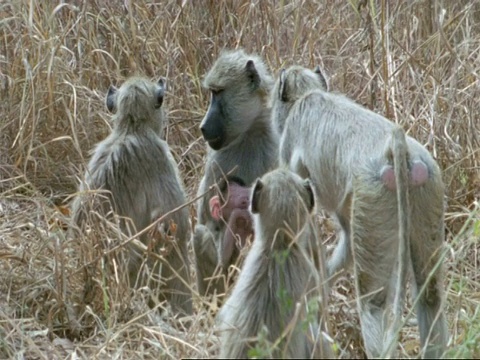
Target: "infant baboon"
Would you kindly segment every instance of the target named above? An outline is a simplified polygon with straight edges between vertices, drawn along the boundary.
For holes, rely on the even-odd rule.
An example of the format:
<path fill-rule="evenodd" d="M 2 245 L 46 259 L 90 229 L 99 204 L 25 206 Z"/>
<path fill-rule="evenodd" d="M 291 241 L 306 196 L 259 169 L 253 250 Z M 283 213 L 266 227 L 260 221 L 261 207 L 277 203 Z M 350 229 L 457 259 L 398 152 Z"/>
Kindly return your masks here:
<path fill-rule="evenodd" d="M 426 149 L 415 140 L 405 136 L 404 131 L 383 117 L 368 110 L 343 96 L 327 92 L 325 78 L 318 68 L 314 71 L 295 66 L 282 73 L 274 88 L 272 104 L 273 123 L 281 133 L 280 148 L 280 162 L 304 177 L 310 177 L 317 193 L 320 205 L 332 214 L 338 221 L 341 231 L 339 243 L 328 263 L 328 273 L 331 277 L 354 260 L 362 332 L 368 357 L 387 356 L 396 338 L 404 302 L 407 266 L 412 268 L 414 277 L 414 293 L 418 297 L 417 312 L 421 341 L 425 357 L 440 357 L 444 352 L 448 336 L 443 308 L 443 273 L 442 269 L 444 233 L 444 188 L 439 167 Z M 394 296 L 393 323 L 389 325 L 388 306 Z M 351 254 L 350 239 L 352 239 L 355 252 Z"/>
<path fill-rule="evenodd" d="M 218 194 L 212 197 L 209 202 L 211 216 L 217 221 L 225 222 L 226 227 L 223 238 L 219 245 L 219 252 L 218 256 L 221 265 L 235 263 L 239 255 L 240 250 L 245 246 L 248 237 L 253 235 L 253 231 L 252 216 L 248 208 L 250 204 L 250 194 L 251 190 L 240 178 L 233 176 L 228 176 L 225 180 L 220 182 L 218 189 Z"/>
<path fill-rule="evenodd" d="M 97 194 L 95 206 L 105 217 L 114 214 L 132 220 L 122 222 L 122 231 L 131 236 L 141 230 L 163 215 L 185 203 L 186 199 L 176 164 L 165 141 L 161 139 L 166 118 L 162 105 L 164 97 L 165 87 L 164 78 L 155 83 L 146 79 L 134 77 L 129 79 L 118 89 L 111 87 L 107 95 L 106 102 L 107 107 L 113 114 L 113 132 L 96 146 L 85 175 L 85 183 L 80 186 L 80 194 L 75 200 L 73 206 L 73 219 L 76 224 L 83 228 L 88 210 L 89 198 L 88 190 L 102 190 L 105 194 L 103 202 Z M 187 247 L 189 235 L 188 209 L 183 208 L 166 217 L 164 222 L 157 227 L 156 235 L 163 234 L 163 242 L 168 241 L 172 248 L 167 254 L 163 253 L 162 263 L 152 257 L 146 263 L 152 267 L 154 292 L 160 300 L 167 299 L 175 310 L 188 314 L 192 312 L 191 293 L 188 286 L 189 282 Z M 130 286 L 141 287 L 148 281 L 137 276 L 146 254 L 139 253 L 130 242 L 128 262 Z M 158 254 L 160 248 L 165 248 L 167 244 L 156 242 L 146 233 L 139 237 L 141 241 Z"/>
<path fill-rule="evenodd" d="M 200 126 L 204 139 L 209 143 L 205 173 L 199 186 L 198 194 L 204 194 L 216 182 L 223 178 L 226 173 L 241 177 L 247 186 L 251 186 L 254 180 L 276 166 L 278 154 L 278 143 L 276 134 L 271 125 L 270 110 L 267 105 L 270 91 L 273 81 L 267 67 L 259 57 L 247 54 L 242 50 L 223 52 L 205 77 L 204 85 L 211 93 L 211 100 L 209 108 Z M 197 218 L 198 222 L 193 239 L 196 261 L 198 289 L 201 295 L 224 293 L 224 279 L 220 277 L 212 278 L 221 262 L 218 257 L 221 242 L 224 238 L 225 228 L 222 223 L 212 217 L 208 207 L 208 200 L 212 195 L 199 199 L 197 206 Z M 219 271 L 224 275 L 230 263 L 226 263 Z"/>
<path fill-rule="evenodd" d="M 299 358 L 319 358 L 332 357 L 331 349 L 322 332 L 325 328 L 325 309 L 327 305 L 325 280 L 315 264 L 315 258 L 320 258 L 314 252 L 323 251 L 317 239 L 312 215 L 315 201 L 310 182 L 285 169 L 277 169 L 265 175 L 257 181 L 252 192 L 251 209 L 254 215 L 255 231 L 255 239 L 246 259 L 242 270 L 232 293 L 220 311 L 218 318 L 221 341 L 221 349 L 220 358 L 247 358 L 247 355 L 258 357 Z M 268 344 L 261 344 L 266 339 Z"/>

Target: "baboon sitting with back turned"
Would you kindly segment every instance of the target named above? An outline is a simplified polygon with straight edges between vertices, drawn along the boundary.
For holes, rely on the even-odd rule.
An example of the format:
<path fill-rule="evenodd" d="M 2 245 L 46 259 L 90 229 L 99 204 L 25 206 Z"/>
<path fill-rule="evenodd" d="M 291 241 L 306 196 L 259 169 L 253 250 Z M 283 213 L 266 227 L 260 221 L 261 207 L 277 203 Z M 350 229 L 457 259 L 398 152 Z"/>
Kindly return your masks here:
<path fill-rule="evenodd" d="M 353 257 L 362 332 L 367 354 L 371 357 L 387 356 L 397 337 L 404 303 L 407 268 L 413 270 L 413 284 L 421 342 L 425 357 L 437 358 L 444 353 L 448 336 L 443 308 L 443 273 L 442 269 L 444 233 L 444 188 L 439 167 L 425 148 L 412 138 L 406 137 L 403 131 L 393 123 L 343 96 L 327 92 L 326 79 L 318 67 L 315 71 L 295 66 L 282 72 L 273 90 L 272 103 L 273 122 L 281 134 L 280 147 L 280 161 L 302 176 L 312 180 L 321 206 L 331 213 L 338 221 L 341 232 L 340 240 L 328 264 L 328 275 L 332 276 L 351 263 Z M 387 308 L 394 296 L 393 314 Z M 389 325 L 389 313 L 393 316 L 393 323 Z"/>
<path fill-rule="evenodd" d="M 247 54 L 242 50 L 223 52 L 206 75 L 203 84 L 211 93 L 211 99 L 208 111 L 200 125 L 203 136 L 209 146 L 204 176 L 200 182 L 198 194 L 205 194 L 211 186 L 228 174 L 238 176 L 249 187 L 257 177 L 276 167 L 278 154 L 278 143 L 276 134 L 271 126 L 270 109 L 267 105 L 273 80 L 266 66 L 259 57 Z M 208 203 L 211 193 L 197 202 L 197 221 L 193 241 L 196 263 L 198 291 L 201 295 L 216 294 L 223 294 L 226 271 L 232 262 L 220 265 L 221 253 L 220 247 L 226 230 L 224 222 L 214 219 L 209 210 Z M 221 276 L 212 279 L 217 273 L 218 268 Z"/>
<path fill-rule="evenodd" d="M 233 291 L 218 314 L 218 321 L 221 343 L 220 358 L 248 358 L 246 356 L 284 358 L 321 358 L 332 357 L 331 349 L 322 332 L 325 328 L 327 298 L 325 271 L 318 271 L 317 266 L 325 267 L 322 256 L 323 252 L 321 244 L 317 245 L 317 238 L 312 215 L 315 203 L 313 191 L 309 181 L 285 169 L 277 169 L 265 175 L 255 183 L 252 193 L 251 210 L 254 215 L 255 238 Z M 267 341 L 269 345 L 262 342 L 262 333 Z M 316 259 L 321 259 L 320 264 L 315 264 Z"/>
<path fill-rule="evenodd" d="M 185 203 L 186 199 L 179 175 L 177 165 L 166 142 L 161 138 L 166 121 L 166 116 L 162 106 L 165 92 L 165 79 L 155 83 L 143 78 L 134 77 L 127 80 L 118 90 L 114 87 L 110 87 L 106 100 L 107 109 L 113 113 L 113 132 L 96 146 L 85 175 L 85 182 L 80 187 L 80 194 L 73 202 L 73 220 L 82 229 L 87 218 L 90 190 L 103 190 L 106 194 L 106 199 L 102 201 L 99 194 L 95 194 L 94 210 L 99 210 L 103 216 L 110 216 L 112 212 L 128 220 L 121 222 L 123 232 L 130 236 L 145 228 L 157 219 Z M 153 285 L 153 293 L 161 300 L 167 299 L 174 310 L 188 314 L 192 313 L 191 294 L 189 287 L 189 264 L 187 254 L 187 243 L 189 236 L 188 209 L 183 208 L 165 217 L 165 221 L 157 227 L 155 233 L 164 237 L 157 242 L 146 232 L 139 239 L 158 255 L 161 248 L 171 248 L 161 261 L 153 256 L 141 253 L 129 242 L 128 269 L 130 286 L 143 287 L 149 280 Z M 151 267 L 152 279 L 143 279 L 140 271 L 145 256 L 149 257 L 146 263 Z M 133 223 L 134 229 L 129 231 Z"/>

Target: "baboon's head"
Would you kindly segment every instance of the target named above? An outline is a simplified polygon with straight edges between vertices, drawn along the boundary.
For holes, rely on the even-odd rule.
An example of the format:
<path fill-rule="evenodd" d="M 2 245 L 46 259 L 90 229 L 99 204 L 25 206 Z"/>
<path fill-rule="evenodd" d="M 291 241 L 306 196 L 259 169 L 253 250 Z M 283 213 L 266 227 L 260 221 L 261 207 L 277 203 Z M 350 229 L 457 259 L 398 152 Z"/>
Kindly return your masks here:
<path fill-rule="evenodd" d="M 262 178 L 257 180 L 252 190 L 251 203 L 251 213 L 256 214 L 255 225 L 261 226 L 260 232 L 270 234 L 269 238 L 273 238 L 273 236 L 279 229 L 283 229 L 288 233 L 298 234 L 309 221 L 309 216 L 313 211 L 315 203 L 313 190 L 310 180 L 301 178 L 300 176 L 286 169 L 277 169 L 264 175 Z"/>
<path fill-rule="evenodd" d="M 121 128 L 130 128 L 134 130 L 140 127 L 149 127 L 161 135 L 165 124 L 165 114 L 162 106 L 165 92 L 165 87 L 166 81 L 162 77 L 157 83 L 144 78 L 134 77 L 129 79 L 119 88 L 112 86 L 109 88 L 106 99 L 106 105 L 108 110 L 114 114 L 114 126 Z"/>
<path fill-rule="evenodd" d="M 218 150 L 227 146 L 233 142 L 248 130 L 256 119 L 267 106 L 269 94 L 273 81 L 271 76 L 266 66 L 258 56 L 248 55 L 242 50 L 223 52 L 206 75 L 203 84 L 211 93 L 211 100 L 207 113 L 200 125 L 201 130 L 204 138 L 212 149 Z"/>
<path fill-rule="evenodd" d="M 285 121 L 291 108 L 296 101 L 311 91 L 317 90 L 328 91 L 328 83 L 325 76 L 319 66 L 312 70 L 299 66 L 293 66 L 285 70 L 281 70 L 280 75 L 274 86 L 271 97 L 272 114 L 274 125 L 280 135 L 283 131 Z"/>

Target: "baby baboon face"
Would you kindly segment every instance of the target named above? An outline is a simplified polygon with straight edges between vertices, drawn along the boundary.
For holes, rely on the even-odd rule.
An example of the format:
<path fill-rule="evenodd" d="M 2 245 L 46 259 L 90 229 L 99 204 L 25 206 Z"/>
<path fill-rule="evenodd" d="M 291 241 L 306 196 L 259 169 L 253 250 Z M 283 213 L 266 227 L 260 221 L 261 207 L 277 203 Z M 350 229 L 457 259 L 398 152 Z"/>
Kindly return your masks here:
<path fill-rule="evenodd" d="M 300 232 L 308 220 L 308 216 L 313 210 L 315 202 L 312 187 L 308 179 L 304 180 L 300 176 L 285 169 L 277 169 L 265 175 L 255 183 L 254 189 L 252 193 L 251 208 L 252 213 L 257 214 L 261 224 L 274 232 L 281 228 L 288 229 L 296 233 Z"/>

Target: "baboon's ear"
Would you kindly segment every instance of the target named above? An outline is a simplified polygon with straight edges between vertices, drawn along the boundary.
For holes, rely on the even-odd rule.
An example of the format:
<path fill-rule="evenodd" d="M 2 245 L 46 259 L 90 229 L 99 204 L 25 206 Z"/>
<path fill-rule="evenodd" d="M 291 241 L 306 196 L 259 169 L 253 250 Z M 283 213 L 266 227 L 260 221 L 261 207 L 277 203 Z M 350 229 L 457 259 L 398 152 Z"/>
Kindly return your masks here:
<path fill-rule="evenodd" d="M 260 179 L 257 179 L 257 180 L 254 186 L 252 195 L 251 200 L 251 211 L 254 215 L 255 214 L 259 212 L 259 207 L 258 209 L 259 203 L 259 199 L 263 185 L 263 184 Z"/>
<path fill-rule="evenodd" d="M 165 91 L 167 87 L 167 81 L 165 77 L 160 77 L 157 82 L 157 85 Z"/>
<path fill-rule="evenodd" d="M 304 180 L 304 186 L 307 191 L 309 198 L 308 200 L 309 202 L 310 203 L 306 204 L 308 208 L 308 211 L 312 211 L 315 205 L 315 201 L 313 189 L 311 183 L 312 182 L 308 179 Z"/>
<path fill-rule="evenodd" d="M 157 82 L 158 87 L 155 92 L 155 98 L 156 102 L 155 104 L 155 108 L 159 108 L 162 106 L 165 92 L 166 86 L 166 79 L 162 77 Z"/>
<path fill-rule="evenodd" d="M 280 97 L 281 101 L 286 102 L 288 101 L 288 98 L 286 88 L 286 70 L 284 69 L 282 69 L 280 73 L 279 85 L 279 99 Z"/>
<path fill-rule="evenodd" d="M 118 89 L 115 86 L 111 85 L 107 93 L 106 100 L 106 106 L 109 112 L 114 112 L 116 108 L 116 94 Z"/>
<path fill-rule="evenodd" d="M 254 86 L 255 91 L 260 85 L 260 77 L 256 68 L 253 60 L 248 60 L 246 64 L 246 71 L 249 78 Z"/>
<path fill-rule="evenodd" d="M 317 65 L 314 71 L 321 83 L 324 90 L 324 91 L 328 92 L 329 90 L 329 86 L 326 78 L 323 72 L 320 67 L 320 66 Z"/>

